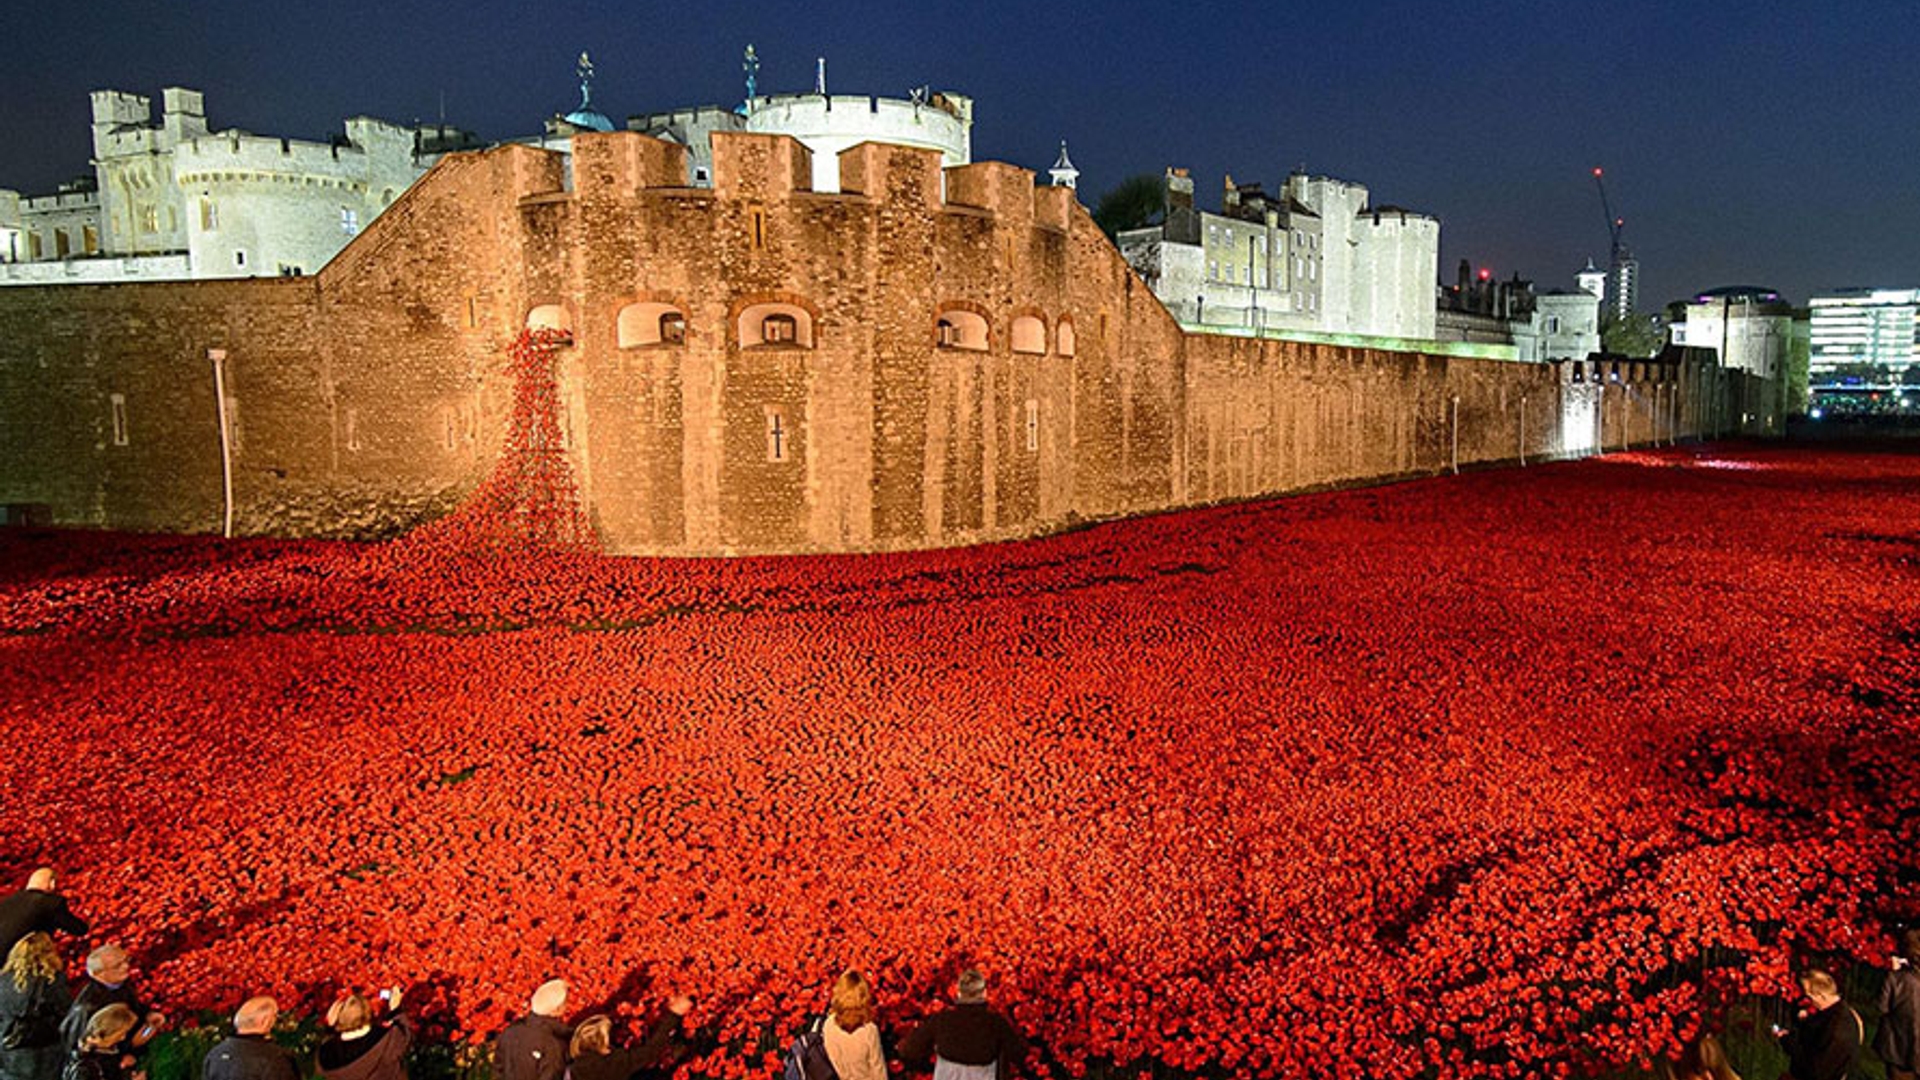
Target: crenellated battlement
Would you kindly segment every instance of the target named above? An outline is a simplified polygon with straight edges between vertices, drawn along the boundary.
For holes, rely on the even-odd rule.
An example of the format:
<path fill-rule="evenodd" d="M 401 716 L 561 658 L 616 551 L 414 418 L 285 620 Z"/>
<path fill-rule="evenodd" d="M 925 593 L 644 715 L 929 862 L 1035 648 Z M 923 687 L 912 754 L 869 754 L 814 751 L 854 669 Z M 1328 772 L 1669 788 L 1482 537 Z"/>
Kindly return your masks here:
<path fill-rule="evenodd" d="M 836 154 L 840 194 L 872 200 L 904 199 L 932 210 L 980 211 L 1011 226 L 1038 226 L 1065 231 L 1076 193 L 1065 187 L 1035 186 L 1033 170 L 997 161 L 945 167 L 938 149 L 866 140 Z M 522 200 L 538 196 L 541 202 L 628 197 L 647 190 L 686 190 L 687 147 L 633 131 L 576 134 L 572 144 L 573 190 L 566 196 L 546 178 L 517 193 Z M 814 155 L 794 136 L 722 131 L 713 133 L 712 195 L 722 202 L 779 203 L 797 194 L 813 194 Z M 559 161 L 558 153 L 521 147 L 515 149 Z"/>
<path fill-rule="evenodd" d="M 897 123 L 958 133 L 965 131 L 971 115 L 962 115 L 939 105 L 870 95 L 823 95 L 812 93 L 791 93 L 765 96 L 757 99 L 749 115 L 750 129 L 755 118 L 762 118 L 763 123 L 776 121 L 785 125 L 804 124 L 811 120 L 822 125 L 836 112 L 842 115 L 863 113 Z"/>
<path fill-rule="evenodd" d="M 253 135 L 235 129 L 182 142 L 175 150 L 175 174 L 181 184 L 226 180 L 260 179 L 261 175 L 287 175 L 343 181 L 363 180 L 367 167 L 367 152 L 359 146 L 321 143 Z"/>

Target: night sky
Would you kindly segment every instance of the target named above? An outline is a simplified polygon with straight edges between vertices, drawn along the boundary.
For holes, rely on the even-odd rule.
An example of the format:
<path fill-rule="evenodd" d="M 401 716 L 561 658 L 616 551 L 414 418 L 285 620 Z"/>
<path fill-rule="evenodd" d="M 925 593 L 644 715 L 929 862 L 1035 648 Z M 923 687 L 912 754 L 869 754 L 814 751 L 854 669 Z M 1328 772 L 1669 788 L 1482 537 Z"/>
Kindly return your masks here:
<path fill-rule="evenodd" d="M 1586 257 L 1605 263 L 1608 237 L 1589 170 L 1600 163 L 1643 273 L 1641 308 L 1724 283 L 1773 285 L 1795 301 L 1837 286 L 1920 287 L 1920 18 L 1908 4 L 1503 3 L 1174 5 L 1008 3 L 778 5 L 746 2 L 682 3 L 172 3 L 34 3 L 12 14 L 6 63 L 0 65 L 0 185 L 36 195 L 88 170 L 88 91 L 111 86 L 154 96 L 168 83 L 205 90 L 212 127 L 320 139 L 358 113 L 404 122 L 439 116 L 490 139 L 537 132 L 544 118 L 577 104 L 573 60 L 588 48 L 596 64 L 595 105 L 611 116 L 741 99 L 740 52 L 751 41 L 762 58 L 762 92 L 810 89 L 816 56 L 827 56 L 830 91 L 903 97 L 912 85 L 952 89 L 975 97 L 974 155 L 1044 170 L 1066 137 L 1088 202 L 1128 174 L 1190 166 L 1203 204 L 1218 208 L 1221 174 L 1274 187 L 1295 167 L 1361 181 L 1379 202 L 1430 212 L 1442 220 L 1441 275 L 1450 281 L 1459 258 L 1568 289 Z"/>

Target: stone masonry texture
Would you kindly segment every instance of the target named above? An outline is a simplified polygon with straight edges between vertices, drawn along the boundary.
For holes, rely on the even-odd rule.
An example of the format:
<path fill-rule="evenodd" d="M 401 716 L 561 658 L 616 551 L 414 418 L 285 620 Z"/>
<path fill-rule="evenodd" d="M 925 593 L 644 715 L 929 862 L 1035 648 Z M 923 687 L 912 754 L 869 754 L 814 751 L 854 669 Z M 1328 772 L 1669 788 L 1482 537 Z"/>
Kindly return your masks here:
<path fill-rule="evenodd" d="M 390 536 L 450 510 L 486 476 L 501 446 L 511 402 L 506 349 L 538 308 L 573 334 L 560 356 L 562 425 L 584 503 L 607 551 L 689 555 L 909 549 L 1034 536 L 1090 520 L 1485 464 L 1540 459 L 1760 425 L 1765 386 L 1702 361 L 1527 364 L 1182 332 L 1065 187 L 1036 187 L 1030 171 L 991 161 L 942 170 L 938 151 L 866 142 L 840 154 L 841 193 L 812 193 L 809 153 L 787 136 L 715 133 L 713 188 L 687 188 L 684 148 L 628 131 L 575 137 L 570 191 L 558 155 L 521 145 L 447 157 L 315 276 L 296 278 L 0 289 L 0 505 L 49 509 L 55 523 L 146 531 L 219 532 L 225 516 L 215 363 L 225 385 L 236 534 L 338 537 Z M 942 322 L 986 327 L 985 349 L 944 346 Z M 1016 317 L 1043 325 L 1044 351 L 1011 347 Z M 763 341 L 767 315 L 793 317 L 796 341 Z M 685 340 L 660 339 L 658 313 L 682 315 Z M 655 332 L 623 337 L 621 312 Z"/>

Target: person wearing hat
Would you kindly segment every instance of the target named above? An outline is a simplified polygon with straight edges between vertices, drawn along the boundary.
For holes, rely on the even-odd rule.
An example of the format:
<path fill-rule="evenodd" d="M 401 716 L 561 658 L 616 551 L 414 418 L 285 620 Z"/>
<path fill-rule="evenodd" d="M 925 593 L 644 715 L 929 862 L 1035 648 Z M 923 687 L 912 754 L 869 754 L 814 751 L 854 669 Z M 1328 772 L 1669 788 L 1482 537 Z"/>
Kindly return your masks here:
<path fill-rule="evenodd" d="M 987 1005 L 986 979 L 978 969 L 962 971 L 955 985 L 955 1004 L 925 1020 L 900 1043 L 899 1054 L 903 1060 L 923 1067 L 931 1059 L 934 1080 L 1007 1080 L 1027 1054 L 1027 1044 L 1007 1019 Z"/>

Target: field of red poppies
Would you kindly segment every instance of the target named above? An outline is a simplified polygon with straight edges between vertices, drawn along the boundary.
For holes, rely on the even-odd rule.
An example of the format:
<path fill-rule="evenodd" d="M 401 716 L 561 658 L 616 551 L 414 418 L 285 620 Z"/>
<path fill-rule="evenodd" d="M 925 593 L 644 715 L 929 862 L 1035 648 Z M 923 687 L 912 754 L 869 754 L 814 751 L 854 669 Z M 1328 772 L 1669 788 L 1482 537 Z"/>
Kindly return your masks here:
<path fill-rule="evenodd" d="M 644 1012 L 672 986 L 697 995 L 695 1075 L 762 1074 L 769 1032 L 790 1029 L 848 964 L 873 975 L 891 1038 L 933 1006 L 960 967 L 976 963 L 1036 1046 L 1033 1069 L 1063 1077 L 1115 1060 L 1230 1075 L 1522 1076 L 1586 1071 L 1660 1052 L 1729 995 L 1783 990 L 1787 966 L 1809 957 L 1880 959 L 1886 918 L 1913 914 L 1920 864 L 1920 455 L 1718 445 L 1641 453 L 1135 520 L 1026 544 L 888 557 L 681 561 L 462 554 L 446 543 L 366 545 L 0 532 L 0 874 L 55 862 L 79 911 L 134 950 L 150 991 L 175 1008 L 228 1007 L 250 990 L 314 1004 L 343 982 L 407 984 L 411 1002 L 463 1037 L 493 1032 L 544 977 L 574 979 L 576 1012 L 604 1001 Z"/>

